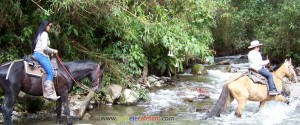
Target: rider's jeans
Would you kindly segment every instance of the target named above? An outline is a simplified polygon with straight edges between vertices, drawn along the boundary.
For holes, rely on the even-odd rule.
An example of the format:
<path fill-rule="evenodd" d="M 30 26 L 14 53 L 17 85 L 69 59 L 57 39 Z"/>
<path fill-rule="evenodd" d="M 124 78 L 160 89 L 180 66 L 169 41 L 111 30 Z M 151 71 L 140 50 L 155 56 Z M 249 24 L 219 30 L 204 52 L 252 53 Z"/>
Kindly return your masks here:
<path fill-rule="evenodd" d="M 272 90 L 276 90 L 276 87 L 274 82 L 273 75 L 270 73 L 272 72 L 270 72 L 266 69 L 265 68 L 261 68 L 261 69 L 257 71 L 262 75 L 267 78 L 269 86 L 269 90 L 271 91 Z"/>
<path fill-rule="evenodd" d="M 34 52 L 33 56 L 36 58 L 41 65 L 48 75 L 46 79 L 47 80 L 51 80 L 52 82 L 54 75 L 54 70 L 50 60 L 49 57 L 46 56 L 38 52 Z"/>

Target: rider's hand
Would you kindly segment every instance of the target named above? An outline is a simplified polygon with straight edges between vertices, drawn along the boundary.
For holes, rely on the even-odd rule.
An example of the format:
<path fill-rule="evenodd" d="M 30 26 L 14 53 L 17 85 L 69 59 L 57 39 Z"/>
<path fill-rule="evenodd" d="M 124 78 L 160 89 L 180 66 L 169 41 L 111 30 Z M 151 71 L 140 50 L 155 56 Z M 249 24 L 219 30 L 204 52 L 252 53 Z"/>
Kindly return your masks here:
<path fill-rule="evenodd" d="M 54 54 L 58 53 L 58 50 L 54 50 L 53 53 L 56 53 Z"/>

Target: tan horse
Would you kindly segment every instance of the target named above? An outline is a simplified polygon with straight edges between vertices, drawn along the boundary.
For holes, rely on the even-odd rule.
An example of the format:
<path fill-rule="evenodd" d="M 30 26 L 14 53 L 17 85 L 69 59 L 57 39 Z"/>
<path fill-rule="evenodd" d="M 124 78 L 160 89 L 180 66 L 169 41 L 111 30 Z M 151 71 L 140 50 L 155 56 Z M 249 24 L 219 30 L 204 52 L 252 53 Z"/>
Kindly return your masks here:
<path fill-rule="evenodd" d="M 288 101 L 284 96 L 280 95 L 273 96 L 269 96 L 267 86 L 262 84 L 257 84 L 252 81 L 247 75 L 240 77 L 242 75 L 235 75 L 226 81 L 223 87 L 223 89 L 216 103 L 210 111 L 204 118 L 205 119 L 214 116 L 220 116 L 220 115 L 231 103 L 235 98 L 238 102 L 238 106 L 235 112 L 235 116 L 241 117 L 242 114 L 247 100 L 252 101 L 258 101 L 260 102 L 259 109 L 261 109 L 267 101 L 274 100 L 286 102 L 288 102 Z M 295 79 L 296 81 L 296 74 L 293 67 L 291 59 L 287 60 L 285 60 L 285 61 L 278 69 L 273 72 L 272 72 L 276 88 L 279 92 L 281 92 L 283 87 L 282 82 L 283 77 L 287 77 L 291 80 Z"/>

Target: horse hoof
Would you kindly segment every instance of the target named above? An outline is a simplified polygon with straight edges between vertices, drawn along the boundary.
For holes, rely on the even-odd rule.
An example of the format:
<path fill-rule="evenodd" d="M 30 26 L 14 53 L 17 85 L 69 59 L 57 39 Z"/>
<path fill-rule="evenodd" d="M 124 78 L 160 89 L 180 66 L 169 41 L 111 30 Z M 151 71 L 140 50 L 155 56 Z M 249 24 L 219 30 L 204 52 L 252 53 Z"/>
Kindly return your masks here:
<path fill-rule="evenodd" d="M 288 106 L 290 103 L 289 101 L 285 101 L 285 102 Z"/>
<path fill-rule="evenodd" d="M 240 118 L 241 116 L 241 114 L 235 113 L 236 116 Z"/>

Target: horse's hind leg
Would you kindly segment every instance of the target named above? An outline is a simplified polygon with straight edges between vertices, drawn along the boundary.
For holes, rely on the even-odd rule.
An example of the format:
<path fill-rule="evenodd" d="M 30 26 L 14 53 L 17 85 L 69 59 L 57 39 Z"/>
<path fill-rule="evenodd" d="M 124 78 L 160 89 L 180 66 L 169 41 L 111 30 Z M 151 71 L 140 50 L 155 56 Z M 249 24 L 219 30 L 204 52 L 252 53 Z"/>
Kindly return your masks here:
<path fill-rule="evenodd" d="M 1 110 L 3 114 L 4 120 L 4 124 L 7 125 L 11 125 L 12 123 L 12 114 L 13 108 L 16 98 L 17 97 L 10 92 L 5 92 L 4 98 L 1 106 Z"/>
<path fill-rule="evenodd" d="M 242 114 L 244 110 L 246 102 L 246 99 L 241 99 L 237 100 L 238 102 L 238 106 L 236 110 L 235 114 L 237 117 L 241 117 Z"/>
<path fill-rule="evenodd" d="M 61 124 L 61 114 L 62 106 L 62 102 L 61 98 L 57 100 L 56 105 L 57 105 L 56 110 L 57 115 L 56 120 L 56 124 Z"/>

